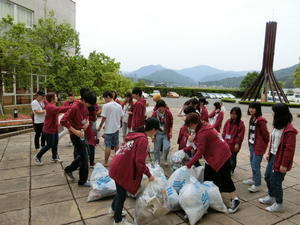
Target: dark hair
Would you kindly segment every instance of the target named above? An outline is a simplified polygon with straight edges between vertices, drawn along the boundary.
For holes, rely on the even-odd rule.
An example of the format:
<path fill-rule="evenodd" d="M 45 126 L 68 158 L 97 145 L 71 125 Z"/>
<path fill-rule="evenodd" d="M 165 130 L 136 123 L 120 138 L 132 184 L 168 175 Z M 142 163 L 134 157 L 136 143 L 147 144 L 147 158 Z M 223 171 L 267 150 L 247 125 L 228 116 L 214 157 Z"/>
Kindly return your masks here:
<path fill-rule="evenodd" d="M 156 104 L 156 109 L 158 109 L 160 107 L 166 107 L 166 104 L 164 100 L 158 100 Z"/>
<path fill-rule="evenodd" d="M 216 109 L 220 109 L 221 111 L 221 103 L 219 102 L 215 102 L 214 105 Z"/>
<path fill-rule="evenodd" d="M 199 103 L 203 103 L 205 105 L 209 104 L 208 103 L 208 102 L 205 97 L 201 97 L 198 99 Z"/>
<path fill-rule="evenodd" d="M 292 122 L 293 118 L 292 114 L 290 112 L 289 108 L 286 104 L 282 103 L 277 103 L 272 106 L 272 111 L 273 109 L 274 115 L 273 124 L 274 128 L 278 129 L 282 129 L 286 127 L 288 124 Z"/>
<path fill-rule="evenodd" d="M 149 131 L 153 129 L 159 130 L 160 126 L 159 128 L 159 123 L 158 119 L 154 117 L 151 117 L 145 120 L 145 125 L 140 127 L 135 131 L 138 132 L 142 132 Z"/>
<path fill-rule="evenodd" d="M 188 106 L 191 104 L 191 100 L 192 99 L 188 100 L 186 102 L 185 101 L 183 105 Z"/>
<path fill-rule="evenodd" d="M 132 103 L 132 94 L 130 92 L 126 92 L 128 93 L 125 93 L 124 97 L 127 98 L 131 99 L 129 101 L 129 103 Z"/>
<path fill-rule="evenodd" d="M 74 96 L 73 92 L 68 92 L 68 95 L 69 97 Z"/>
<path fill-rule="evenodd" d="M 85 88 L 81 88 L 80 90 L 80 94 L 82 100 L 83 98 L 83 96 L 85 93 L 90 91 L 89 88 L 83 87 Z"/>
<path fill-rule="evenodd" d="M 258 117 L 263 115 L 262 114 L 261 106 L 260 102 L 253 102 L 249 104 L 248 111 L 248 115 L 250 115 L 249 109 L 252 108 L 256 109 L 256 112 L 255 117 L 258 118 Z"/>
<path fill-rule="evenodd" d="M 113 96 L 114 101 L 117 97 L 117 92 L 115 91 L 111 91 L 113 95 Z"/>
<path fill-rule="evenodd" d="M 236 124 L 240 125 L 239 124 L 241 120 L 242 114 L 240 107 L 233 107 L 230 112 L 231 115 L 234 111 L 235 112 L 237 116 L 236 123 Z"/>
<path fill-rule="evenodd" d="M 191 103 L 194 107 L 194 105 L 198 105 L 199 103 L 198 99 L 194 98 L 190 99 L 190 105 Z"/>
<path fill-rule="evenodd" d="M 136 87 L 132 89 L 132 94 L 135 94 L 140 96 L 141 98 L 142 94 L 142 89 L 138 87 Z"/>
<path fill-rule="evenodd" d="M 105 91 L 102 96 L 102 97 L 107 98 L 108 97 L 113 98 L 113 93 L 110 91 Z"/>
<path fill-rule="evenodd" d="M 184 110 L 184 114 L 187 115 L 191 113 L 196 113 L 196 111 L 194 107 L 192 106 L 187 106 Z"/>
<path fill-rule="evenodd" d="M 186 126 L 190 126 L 192 124 L 197 124 L 201 125 L 202 123 L 201 124 L 200 116 L 196 113 L 191 113 L 186 116 L 185 124 Z"/>
<path fill-rule="evenodd" d="M 55 97 L 56 93 L 54 92 L 48 92 L 46 96 L 46 100 L 49 102 L 51 102 Z"/>
<path fill-rule="evenodd" d="M 91 104 L 92 105 L 96 104 L 97 100 L 97 98 L 95 92 L 87 91 L 83 94 L 82 99 L 83 100 L 87 103 Z"/>

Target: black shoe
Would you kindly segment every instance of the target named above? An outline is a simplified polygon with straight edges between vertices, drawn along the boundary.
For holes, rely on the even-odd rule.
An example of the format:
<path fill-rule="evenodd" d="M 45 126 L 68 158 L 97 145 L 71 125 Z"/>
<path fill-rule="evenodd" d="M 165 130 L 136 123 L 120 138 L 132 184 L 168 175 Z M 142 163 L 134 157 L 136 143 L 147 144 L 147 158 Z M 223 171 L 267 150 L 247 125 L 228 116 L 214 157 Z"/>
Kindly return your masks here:
<path fill-rule="evenodd" d="M 73 175 L 72 172 L 67 172 L 65 171 L 66 176 L 70 178 L 71 181 L 74 181 L 76 179 Z"/>
<path fill-rule="evenodd" d="M 238 209 L 240 205 L 240 200 L 239 199 L 235 199 L 233 200 L 232 200 L 231 204 L 231 208 L 228 209 L 228 213 L 235 213 Z"/>

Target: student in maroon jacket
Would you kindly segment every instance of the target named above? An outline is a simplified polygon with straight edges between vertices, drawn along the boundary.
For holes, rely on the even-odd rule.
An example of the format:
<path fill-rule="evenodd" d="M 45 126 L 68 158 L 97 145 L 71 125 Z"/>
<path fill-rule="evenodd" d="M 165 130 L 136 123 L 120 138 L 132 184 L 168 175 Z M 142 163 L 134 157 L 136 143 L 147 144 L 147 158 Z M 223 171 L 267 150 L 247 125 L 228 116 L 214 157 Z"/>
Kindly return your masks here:
<path fill-rule="evenodd" d="M 75 99 L 74 94 L 71 92 L 68 93 L 68 98 L 63 104 L 63 106 L 70 106 L 74 103 Z"/>
<path fill-rule="evenodd" d="M 154 140 L 154 153 L 155 159 L 159 164 L 160 162 L 160 152 L 162 146 L 163 154 L 163 158 L 165 165 L 168 165 L 167 160 L 167 158 L 169 153 L 170 145 L 170 140 L 172 137 L 173 122 L 173 118 L 172 114 L 168 108 L 167 109 L 166 104 L 164 100 L 158 100 L 156 104 L 156 108 L 157 110 L 153 112 L 152 117 L 154 117 L 158 119 L 160 127 L 162 131 L 157 132 L 157 133 Z"/>
<path fill-rule="evenodd" d="M 261 164 L 262 158 L 267 148 L 269 141 L 269 132 L 267 128 L 267 123 L 266 118 L 262 117 L 261 104 L 258 102 L 252 102 L 249 106 L 248 113 L 251 117 L 249 123 L 249 132 L 248 139 L 250 154 L 250 162 L 252 170 L 252 179 L 242 181 L 245 184 L 252 186 L 247 189 L 252 193 L 260 191 L 261 181 Z"/>
<path fill-rule="evenodd" d="M 208 102 L 204 97 L 200 97 L 199 100 L 199 105 L 200 119 L 203 121 L 208 122 L 208 111 L 206 107 L 206 106 L 208 103 Z"/>
<path fill-rule="evenodd" d="M 224 116 L 224 112 L 222 110 L 221 112 L 221 107 L 222 107 L 220 102 L 215 102 L 214 104 L 215 110 L 211 113 L 209 114 L 208 119 L 209 117 L 209 122 L 213 127 L 214 128 L 220 133 L 223 120 Z"/>
<path fill-rule="evenodd" d="M 123 115 L 122 120 L 122 125 L 123 139 L 124 141 L 127 134 L 128 134 L 130 129 L 131 129 L 132 117 L 133 102 L 132 95 L 130 92 L 127 92 L 124 97 L 126 98 L 122 104 Z"/>
<path fill-rule="evenodd" d="M 70 107 L 70 106 L 57 107 L 56 104 L 58 99 L 56 94 L 53 92 L 49 92 L 46 96 L 47 101 L 45 106 L 46 114 L 43 129 L 43 133 L 45 134 L 46 140 L 46 146 L 44 146 L 34 158 L 36 164 L 39 165 L 43 165 L 42 160 L 41 160 L 43 155 L 51 148 L 52 150 L 52 162 L 62 162 L 57 153 L 58 139 L 58 115 L 67 111 Z"/>
<path fill-rule="evenodd" d="M 287 172 L 291 170 L 296 146 L 296 139 L 297 131 L 291 123 L 293 118 L 291 114 L 287 105 L 283 103 L 279 103 L 272 106 L 274 114 L 273 126 L 274 126 L 271 137 L 271 144 L 269 150 L 265 153 L 264 157 L 268 162 L 265 173 L 265 180 L 267 184 L 268 190 L 268 196 L 259 199 L 259 203 L 270 205 L 266 210 L 272 212 L 279 212 L 284 210 L 283 205 L 283 194 L 282 183 Z"/>
<path fill-rule="evenodd" d="M 114 214 L 114 224 L 123 224 L 128 225 L 132 224 L 122 219 L 122 212 L 127 193 L 136 194 L 140 186 L 143 174 L 147 175 L 149 181 L 153 181 L 154 179 L 145 163 L 147 156 L 148 137 L 153 138 L 159 129 L 159 123 L 157 119 L 152 117 L 153 118 L 148 118 L 145 122 L 145 126 L 140 127 L 136 132 L 129 133 L 126 137 L 118 152 L 117 152 L 112 161 L 109 170 L 109 176 L 114 179 L 116 183 L 117 193 L 113 200 L 110 212 Z"/>
<path fill-rule="evenodd" d="M 242 114 L 241 109 L 238 107 L 233 107 L 230 112 L 230 116 L 231 118 L 227 120 L 224 126 L 222 136 L 223 138 L 230 148 L 232 154 L 231 157 L 231 174 L 233 174 L 236 167 L 236 163 L 237 155 L 240 150 L 243 140 L 244 140 L 245 128 L 244 122 L 241 120 Z"/>
<path fill-rule="evenodd" d="M 240 201 L 236 193 L 236 189 L 232 180 L 230 172 L 231 168 L 230 163 L 231 152 L 228 146 L 224 140 L 219 135 L 217 131 L 209 124 L 205 122 L 201 121 L 199 115 L 195 113 L 190 113 L 192 114 L 187 115 L 185 123 L 188 128 L 196 130 L 196 135 L 194 141 L 192 145 L 183 149 L 186 152 L 191 151 L 193 148 L 196 152 L 192 159 L 186 164 L 187 168 L 191 168 L 191 166 L 203 156 L 206 162 L 205 166 L 204 175 L 204 181 L 213 181 L 219 188 L 221 192 L 228 192 L 232 200 L 232 204 L 228 211 L 230 213 L 236 212 L 240 204 Z"/>
<path fill-rule="evenodd" d="M 137 100 L 137 101 L 134 105 L 132 113 L 132 131 L 135 131 L 140 127 L 144 125 L 146 109 L 146 101 L 142 96 L 142 91 L 140 88 L 136 87 L 137 88 L 133 88 L 132 93 L 133 98 Z"/>
<path fill-rule="evenodd" d="M 66 112 L 61 120 L 61 124 L 69 130 L 72 142 L 74 146 L 74 153 L 75 159 L 70 165 L 65 168 L 65 172 L 68 177 L 73 180 L 75 179 L 72 173 L 74 171 L 79 167 L 79 178 L 78 185 L 89 187 L 90 183 L 87 181 L 88 175 L 88 153 L 86 145 L 84 138 L 84 130 L 88 129 L 89 123 L 89 117 L 87 107 L 96 104 L 96 94 L 87 90 L 82 92 L 81 96 L 82 95 L 81 99 L 74 102 L 70 109 Z"/>

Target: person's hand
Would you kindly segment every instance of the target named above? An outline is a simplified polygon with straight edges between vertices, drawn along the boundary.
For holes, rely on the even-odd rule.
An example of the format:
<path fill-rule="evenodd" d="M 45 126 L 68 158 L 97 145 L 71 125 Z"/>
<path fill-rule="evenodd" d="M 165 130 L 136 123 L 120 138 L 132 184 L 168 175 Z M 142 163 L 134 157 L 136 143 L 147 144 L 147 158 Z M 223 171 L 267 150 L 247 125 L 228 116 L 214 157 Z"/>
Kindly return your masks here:
<path fill-rule="evenodd" d="M 270 160 L 269 159 L 270 154 L 268 152 L 263 155 L 265 156 L 263 156 L 266 161 Z"/>
<path fill-rule="evenodd" d="M 148 181 L 151 182 L 155 180 L 156 179 L 152 176 L 148 178 Z"/>
<path fill-rule="evenodd" d="M 77 130 L 73 133 L 80 138 L 83 138 L 84 136 L 84 132 L 79 131 L 81 130 Z"/>
<path fill-rule="evenodd" d="M 191 134 L 188 138 L 189 141 L 192 142 L 193 142 L 194 138 Z"/>
<path fill-rule="evenodd" d="M 281 166 L 280 167 L 280 171 L 279 169 L 280 173 L 286 173 L 287 171 L 287 167 Z"/>
<path fill-rule="evenodd" d="M 239 150 L 239 144 L 235 144 L 234 149 L 237 153 Z"/>

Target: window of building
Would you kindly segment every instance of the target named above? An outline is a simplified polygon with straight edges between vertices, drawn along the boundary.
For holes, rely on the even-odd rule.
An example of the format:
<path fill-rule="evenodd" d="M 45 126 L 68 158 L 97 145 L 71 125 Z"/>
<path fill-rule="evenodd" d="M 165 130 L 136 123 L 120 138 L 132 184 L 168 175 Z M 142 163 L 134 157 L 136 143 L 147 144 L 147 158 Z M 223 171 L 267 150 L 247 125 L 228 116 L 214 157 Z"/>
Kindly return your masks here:
<path fill-rule="evenodd" d="M 17 21 L 15 21 L 19 23 L 23 23 L 27 26 L 32 27 L 33 23 L 33 13 L 32 11 L 25 8 L 21 6 L 16 5 L 17 11 L 16 9 L 17 13 Z"/>
<path fill-rule="evenodd" d="M 14 17 L 14 9 L 13 4 L 9 2 L 6 0 L 0 0 L 0 18 L 5 17 L 9 15 L 13 17 Z"/>

